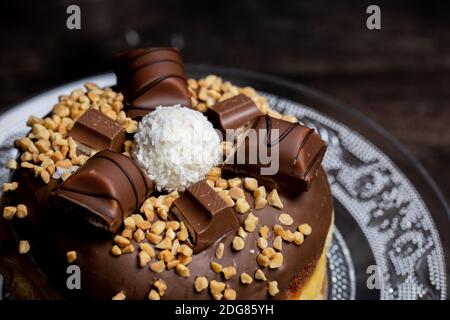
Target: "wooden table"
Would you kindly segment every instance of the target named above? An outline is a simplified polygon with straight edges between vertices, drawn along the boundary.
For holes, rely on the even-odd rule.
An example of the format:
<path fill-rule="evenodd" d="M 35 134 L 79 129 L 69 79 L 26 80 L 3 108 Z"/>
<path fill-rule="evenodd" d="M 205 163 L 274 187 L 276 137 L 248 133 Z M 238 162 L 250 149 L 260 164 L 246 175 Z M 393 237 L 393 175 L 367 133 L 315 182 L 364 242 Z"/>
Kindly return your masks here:
<path fill-rule="evenodd" d="M 450 2 L 405 0 L 401 1 L 375 1 L 381 7 L 382 30 L 371 31 L 366 28 L 366 11 L 369 1 L 291 1 L 280 6 L 279 1 L 223 1 L 213 7 L 210 1 L 180 1 L 166 0 L 157 6 L 149 1 L 75 1 L 81 8 L 82 30 L 70 32 L 66 27 L 66 8 L 73 1 L 46 2 L 5 0 L 0 3 L 0 25 L 1 43 L 0 58 L 0 111 L 50 87 L 79 78 L 110 70 L 110 59 L 113 54 L 135 46 L 174 45 L 181 47 L 186 62 L 238 67 L 280 76 L 314 87 L 365 113 L 389 131 L 414 153 L 432 175 L 448 199 L 450 195 L 450 21 Z"/>

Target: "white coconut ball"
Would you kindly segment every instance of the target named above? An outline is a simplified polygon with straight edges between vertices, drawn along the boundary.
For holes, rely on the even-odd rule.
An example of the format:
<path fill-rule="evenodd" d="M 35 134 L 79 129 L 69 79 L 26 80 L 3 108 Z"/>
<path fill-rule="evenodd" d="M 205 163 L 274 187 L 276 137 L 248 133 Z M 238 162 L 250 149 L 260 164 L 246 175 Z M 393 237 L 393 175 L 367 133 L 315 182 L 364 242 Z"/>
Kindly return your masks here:
<path fill-rule="evenodd" d="M 204 178 L 211 168 L 219 163 L 222 158 L 219 135 L 204 115 L 197 111 L 177 105 L 166 107 L 157 107 L 156 110 L 143 117 L 139 124 L 138 130 L 134 137 L 134 142 L 132 154 L 138 164 L 156 184 L 158 191 L 164 190 L 170 192 L 175 190 L 182 191 L 190 185 Z"/>

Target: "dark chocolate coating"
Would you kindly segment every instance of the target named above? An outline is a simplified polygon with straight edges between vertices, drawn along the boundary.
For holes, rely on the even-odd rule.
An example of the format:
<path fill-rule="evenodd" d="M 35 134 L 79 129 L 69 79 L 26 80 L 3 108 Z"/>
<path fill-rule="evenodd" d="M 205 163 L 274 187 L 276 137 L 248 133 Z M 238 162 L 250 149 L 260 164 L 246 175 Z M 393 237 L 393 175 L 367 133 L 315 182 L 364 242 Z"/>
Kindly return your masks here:
<path fill-rule="evenodd" d="M 227 129 L 233 129 L 235 130 L 243 127 L 247 125 L 263 114 L 260 111 L 252 99 L 243 94 L 238 95 L 217 103 L 205 112 L 205 115 L 215 128 L 220 129 L 224 134 Z"/>
<path fill-rule="evenodd" d="M 137 49 L 117 56 L 114 60 L 114 68 L 117 78 L 118 88 L 125 96 L 127 115 L 133 118 L 139 118 L 154 110 L 157 106 L 166 105 L 166 106 L 179 104 L 186 107 L 191 107 L 190 97 L 188 92 L 184 69 L 179 51 L 173 48 L 151 48 L 149 49 Z"/>
<path fill-rule="evenodd" d="M 239 223 L 235 215 L 235 211 L 227 206 L 224 200 L 207 184 L 204 179 L 187 188 L 180 197 L 175 200 L 172 207 L 172 211 L 180 220 L 184 222 L 191 236 L 194 252 L 199 252 L 212 245 L 225 234 L 231 231 L 237 231 L 239 227 Z"/>
<path fill-rule="evenodd" d="M 75 141 L 98 151 L 101 150 L 109 150 L 117 152 L 122 152 L 123 144 L 126 139 L 126 133 L 122 126 L 112 120 L 100 111 L 90 108 L 77 120 L 72 128 L 68 133 Z"/>
<path fill-rule="evenodd" d="M 113 232 L 117 231 L 125 218 L 133 214 L 154 189 L 153 182 L 149 180 L 132 159 L 121 154 L 108 151 L 101 151 L 92 157 L 60 186 L 52 195 L 52 202 L 59 208 L 84 216 L 91 223 Z"/>
<path fill-rule="evenodd" d="M 239 280 L 240 273 L 244 272 L 253 275 L 258 266 L 256 260 L 259 250 L 255 244 L 259 236 L 257 231 L 248 234 L 245 248 L 237 253 L 230 248 L 234 233 L 229 233 L 212 246 L 194 255 L 192 262 L 188 265 L 191 275 L 187 278 L 181 278 L 173 269 L 157 274 L 146 268 L 139 268 L 137 261 L 138 244 L 132 241 L 136 249 L 134 253 L 114 257 L 109 253 L 113 243 L 113 235 L 103 234 L 96 232 L 88 232 L 79 225 L 68 222 L 49 206 L 47 196 L 49 191 L 55 187 L 55 182 L 45 186 L 40 180 L 34 178 L 32 171 L 21 169 L 14 174 L 14 181 L 19 181 L 19 190 L 9 195 L 14 203 L 23 203 L 28 206 L 29 214 L 27 218 L 16 221 L 15 230 L 24 238 L 29 239 L 32 246 L 31 254 L 36 258 L 39 264 L 60 287 L 65 288 L 67 262 L 65 256 L 67 251 L 73 250 L 77 251 L 77 259 L 74 263 L 80 267 L 82 274 L 82 289 L 66 293 L 94 299 L 109 299 L 121 290 L 125 292 L 127 299 L 146 299 L 153 283 L 157 279 L 162 279 L 168 284 L 168 290 L 162 299 L 212 299 L 208 290 L 196 294 L 193 284 L 196 276 L 205 276 L 210 280 L 225 281 L 227 285 L 236 290 L 238 299 L 283 299 L 291 292 L 301 288 L 312 272 L 324 248 L 325 240 L 332 223 L 332 199 L 325 173 L 321 168 L 315 182 L 307 192 L 302 192 L 293 198 L 286 195 L 285 190 L 279 190 L 284 206 L 283 211 L 269 206 L 259 210 L 254 210 L 254 214 L 259 217 L 258 227 L 264 225 L 271 227 L 280 213 L 286 212 L 291 214 L 294 220 L 294 225 L 288 228 L 293 231 L 298 224 L 309 223 L 313 230 L 301 246 L 283 243 L 284 262 L 281 268 L 272 270 L 263 269 L 268 279 L 278 281 L 279 295 L 272 297 L 267 294 L 267 284 L 262 281 L 255 281 L 250 285 L 242 285 Z M 213 272 L 210 266 L 210 261 L 216 261 L 224 266 L 236 266 L 237 275 L 226 282 L 221 275 Z M 213 258 L 218 242 L 223 242 L 225 246 L 224 258 L 220 260 Z M 245 190 L 248 202 L 253 209 L 253 196 Z M 241 224 L 248 214 L 239 214 L 238 218 Z M 272 245 L 273 231 L 267 241 Z M 30 235 L 29 229 L 35 230 L 35 237 Z M 2 223 L 11 223 L 3 219 Z"/>
<path fill-rule="evenodd" d="M 242 151 L 245 156 L 244 163 L 235 155 L 234 164 L 230 167 L 236 172 L 253 176 L 264 179 L 273 187 L 281 187 L 293 190 L 294 193 L 303 190 L 308 190 L 317 175 L 326 150 L 326 144 L 314 130 L 297 123 L 293 123 L 279 119 L 274 118 L 266 115 L 258 118 L 253 127 L 256 131 L 256 140 L 248 139 L 239 147 L 244 149 L 238 150 L 237 155 Z M 261 168 L 270 166 L 270 164 L 262 164 L 259 157 L 260 154 L 259 149 L 260 145 L 267 149 L 267 152 L 262 152 L 270 157 L 274 146 L 278 146 L 279 156 L 279 171 L 274 175 L 261 175 Z M 257 151 L 256 163 L 251 163 L 250 150 Z M 273 136 L 273 129 L 278 129 L 279 135 L 277 139 Z M 264 140 L 260 144 L 260 139 Z"/>

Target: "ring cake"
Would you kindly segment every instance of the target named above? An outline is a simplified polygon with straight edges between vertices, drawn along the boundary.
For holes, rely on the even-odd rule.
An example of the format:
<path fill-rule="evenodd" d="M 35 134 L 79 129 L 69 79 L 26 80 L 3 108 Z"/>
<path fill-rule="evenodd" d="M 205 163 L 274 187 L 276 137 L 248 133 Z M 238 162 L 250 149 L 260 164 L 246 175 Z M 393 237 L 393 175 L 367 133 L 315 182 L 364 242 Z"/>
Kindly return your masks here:
<path fill-rule="evenodd" d="M 43 118 L 31 116 L 27 122 L 31 129 L 27 136 L 16 141 L 20 157 L 7 161 L 7 167 L 12 170 L 11 181 L 3 185 L 3 217 L 0 221 L 0 251 L 0 271 L 5 277 L 9 289 L 14 298 L 154 299 L 323 299 L 326 282 L 326 255 L 333 228 L 333 207 L 329 184 L 321 164 L 327 145 L 314 130 L 303 125 L 291 115 L 283 115 L 271 109 L 266 100 L 250 87 L 237 87 L 215 75 L 187 80 L 179 50 L 172 48 L 133 49 L 114 58 L 117 87 L 101 88 L 91 83 L 60 97 L 49 114 Z M 39 283 L 39 289 L 29 283 Z"/>

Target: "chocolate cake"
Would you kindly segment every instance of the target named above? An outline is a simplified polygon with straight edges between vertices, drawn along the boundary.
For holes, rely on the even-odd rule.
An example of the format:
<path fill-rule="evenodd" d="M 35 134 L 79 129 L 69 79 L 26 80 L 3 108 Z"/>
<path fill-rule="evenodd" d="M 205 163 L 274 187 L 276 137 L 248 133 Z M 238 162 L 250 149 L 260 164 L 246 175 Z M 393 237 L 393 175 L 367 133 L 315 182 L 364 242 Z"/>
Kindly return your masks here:
<path fill-rule="evenodd" d="M 303 125 L 291 115 L 282 115 L 271 109 L 266 100 L 250 87 L 239 88 L 214 75 L 201 79 L 186 79 L 180 52 L 172 48 L 151 48 L 134 50 L 114 57 L 114 67 L 117 77 L 117 88 L 101 88 L 92 83 L 60 97 L 49 115 L 43 119 L 29 116 L 30 133 L 16 142 L 20 155 L 6 164 L 13 171 L 11 182 L 3 186 L 3 217 L 0 222 L 0 230 L 8 230 L 17 242 L 15 248 L 6 247 L 9 240 L 0 237 L 0 273 L 5 275 L 9 289 L 16 298 L 151 299 L 323 299 L 326 282 L 326 255 L 333 228 L 333 203 L 326 175 L 321 164 L 327 145 L 314 130 Z M 81 276 L 79 287 L 68 286 L 69 266 L 77 266 Z M 27 275 L 40 283 L 40 290 L 27 284 Z M 25 269 L 35 265 L 42 273 L 27 273 Z M 11 260 L 21 265 L 11 269 Z M 15 259 L 11 250 L 21 256 Z"/>

